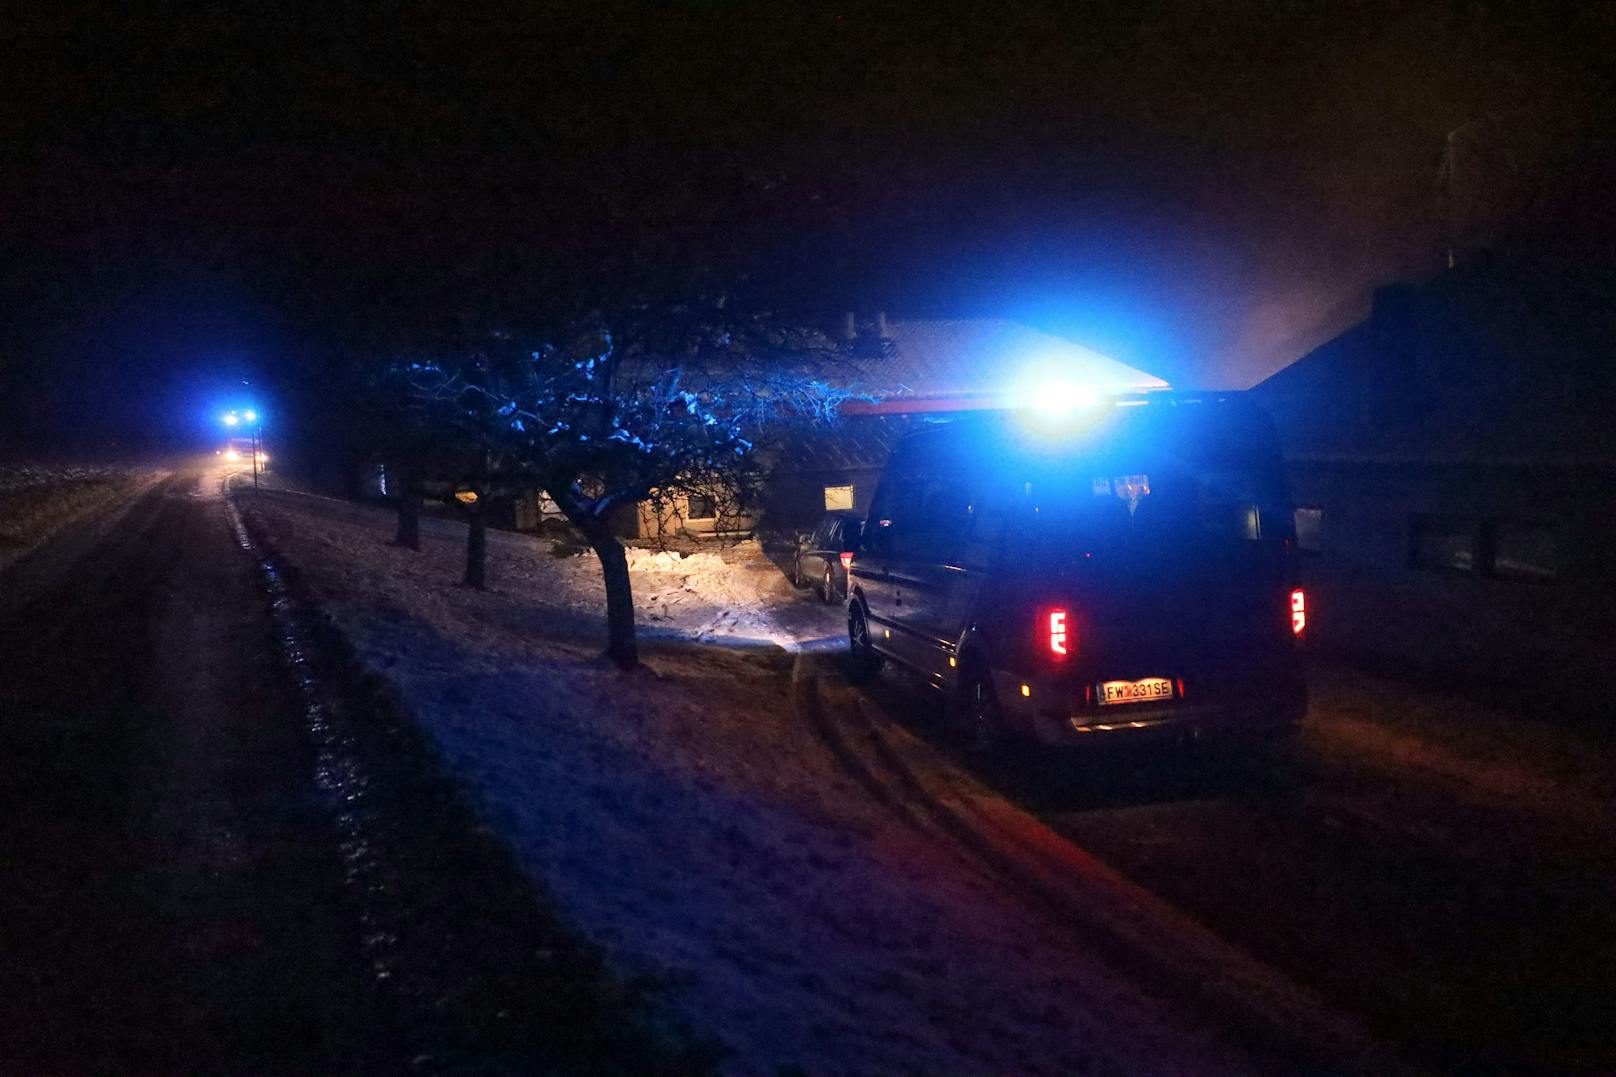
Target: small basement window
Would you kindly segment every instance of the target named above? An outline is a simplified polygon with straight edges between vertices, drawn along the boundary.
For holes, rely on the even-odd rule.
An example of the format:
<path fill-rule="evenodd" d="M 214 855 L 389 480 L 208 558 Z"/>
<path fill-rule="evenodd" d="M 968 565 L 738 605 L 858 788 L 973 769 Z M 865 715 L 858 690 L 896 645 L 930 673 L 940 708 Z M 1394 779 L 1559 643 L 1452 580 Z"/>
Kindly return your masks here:
<path fill-rule="evenodd" d="M 1482 567 L 1478 554 L 1478 524 L 1474 519 L 1416 514 L 1409 519 L 1409 562 L 1412 567 L 1466 573 L 1478 573 Z"/>
<path fill-rule="evenodd" d="M 687 504 L 686 519 L 693 520 L 716 519 L 716 506 L 715 499 L 708 495 L 692 494 L 687 497 Z"/>
<path fill-rule="evenodd" d="M 1544 525 L 1528 521 L 1499 520 L 1492 523 L 1492 574 L 1500 578 L 1545 583 L 1553 582 L 1559 575 L 1558 535 Z"/>

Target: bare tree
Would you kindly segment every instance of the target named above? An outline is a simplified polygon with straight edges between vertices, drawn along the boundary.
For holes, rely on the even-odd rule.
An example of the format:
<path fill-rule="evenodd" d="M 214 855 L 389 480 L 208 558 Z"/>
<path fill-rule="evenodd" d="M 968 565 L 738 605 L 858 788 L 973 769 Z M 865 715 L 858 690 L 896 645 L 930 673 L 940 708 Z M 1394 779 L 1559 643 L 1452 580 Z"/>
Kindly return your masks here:
<path fill-rule="evenodd" d="M 523 349 L 503 335 L 461 365 L 415 364 L 410 376 L 422 406 L 448 406 L 439 422 L 455 452 L 487 462 L 483 478 L 522 476 L 541 486 L 599 556 L 606 591 L 609 658 L 625 669 L 638 663 L 632 590 L 625 551 L 617 533 L 618 516 L 649 498 L 695 492 L 739 499 L 754 481 L 753 454 L 760 440 L 790 424 L 830 423 L 852 392 L 829 369 L 845 360 L 842 350 L 817 331 L 780 326 L 771 316 L 736 317 L 721 297 L 657 310 L 642 305 L 612 320 L 597 314 L 577 321 L 560 341 Z"/>
<path fill-rule="evenodd" d="M 521 459 L 520 424 L 510 422 L 514 406 L 506 398 L 511 388 L 528 378 L 528 371 L 506 365 L 508 348 L 495 346 L 450 359 L 414 360 L 392 364 L 382 377 L 392 401 L 384 412 L 392 420 L 387 450 L 401 480 L 397 544 L 419 549 L 419 504 L 424 496 L 434 497 L 459 510 L 467 521 L 466 557 L 462 583 L 479 590 L 486 586 L 487 523 L 490 501 L 517 491 L 524 477 Z"/>

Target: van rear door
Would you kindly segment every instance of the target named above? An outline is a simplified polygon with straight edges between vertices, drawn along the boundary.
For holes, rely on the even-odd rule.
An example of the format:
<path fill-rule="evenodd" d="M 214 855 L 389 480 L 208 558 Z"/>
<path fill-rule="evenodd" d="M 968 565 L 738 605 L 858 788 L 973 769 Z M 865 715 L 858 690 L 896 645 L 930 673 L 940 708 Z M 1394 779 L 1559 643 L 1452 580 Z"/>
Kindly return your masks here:
<path fill-rule="evenodd" d="M 1027 570 L 1043 590 L 1071 603 L 1084 626 L 1081 660 L 1073 671 L 1094 682 L 1161 677 L 1185 678 L 1187 689 L 1225 688 L 1292 657 L 1287 588 L 1293 519 L 1282 467 L 1263 425 L 1249 425 L 1250 411 L 1207 406 L 1166 408 L 1154 415 L 1126 415 L 1077 455 L 1032 463 L 1021 513 Z"/>

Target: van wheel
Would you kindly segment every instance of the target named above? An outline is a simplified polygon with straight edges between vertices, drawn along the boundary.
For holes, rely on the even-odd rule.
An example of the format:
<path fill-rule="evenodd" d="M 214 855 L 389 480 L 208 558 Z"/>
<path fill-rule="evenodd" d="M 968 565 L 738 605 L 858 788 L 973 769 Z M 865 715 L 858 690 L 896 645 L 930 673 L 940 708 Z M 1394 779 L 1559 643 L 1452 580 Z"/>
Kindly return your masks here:
<path fill-rule="evenodd" d="M 1004 742 L 1004 729 L 998 704 L 990 675 L 984 670 L 971 670 L 962 680 L 959 702 L 959 712 L 966 749 L 974 754 L 987 754 L 1001 747 Z"/>
<path fill-rule="evenodd" d="M 827 565 L 823 576 L 821 588 L 821 596 L 824 603 L 829 604 L 835 602 L 835 591 L 831 567 Z"/>
<path fill-rule="evenodd" d="M 849 612 L 850 670 L 853 679 L 861 680 L 873 677 L 881 668 L 882 658 L 873 646 L 865 616 L 858 605 L 854 604 Z"/>

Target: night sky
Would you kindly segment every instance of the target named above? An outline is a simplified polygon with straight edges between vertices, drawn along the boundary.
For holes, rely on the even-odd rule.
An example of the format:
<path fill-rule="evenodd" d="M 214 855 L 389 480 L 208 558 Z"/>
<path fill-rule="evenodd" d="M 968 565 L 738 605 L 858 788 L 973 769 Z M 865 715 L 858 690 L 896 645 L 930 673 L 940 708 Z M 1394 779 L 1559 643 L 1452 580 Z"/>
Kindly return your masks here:
<path fill-rule="evenodd" d="M 687 3 L 266 5 L 40 5 L 0 27 L 3 251 L 0 274 L 0 418 L 11 441 L 97 431 L 114 438 L 186 439 L 232 393 L 306 391 L 338 356 L 448 340 L 477 326 L 506 323 L 601 281 L 698 262 L 741 273 L 760 297 L 811 318 L 853 308 L 902 316 L 1004 315 L 1052 329 L 1186 386 L 1247 386 L 1363 315 L 1371 285 L 1434 273 L 1443 248 L 1437 173 L 1446 132 L 1475 117 L 1608 99 L 1610 7 L 1468 3 L 1074 4 Z"/>

